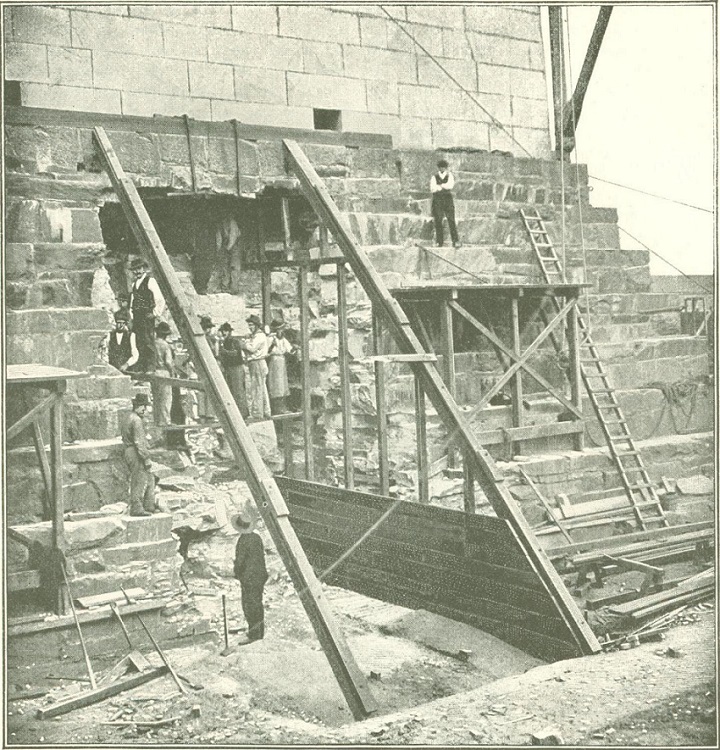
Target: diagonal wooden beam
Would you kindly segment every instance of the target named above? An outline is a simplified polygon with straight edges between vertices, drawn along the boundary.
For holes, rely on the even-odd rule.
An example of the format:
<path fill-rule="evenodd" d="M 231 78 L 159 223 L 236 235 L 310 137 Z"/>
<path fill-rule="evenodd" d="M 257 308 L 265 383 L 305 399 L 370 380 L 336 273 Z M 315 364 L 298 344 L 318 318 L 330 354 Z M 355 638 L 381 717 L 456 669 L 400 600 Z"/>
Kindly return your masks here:
<path fill-rule="evenodd" d="M 21 417 L 6 430 L 6 439 L 9 440 L 15 437 L 28 427 L 53 406 L 60 398 L 56 393 L 52 393 L 29 410 L 26 414 Z"/>
<path fill-rule="evenodd" d="M 575 305 L 575 300 L 570 300 L 560 310 L 523 354 L 519 357 L 488 329 L 466 310 L 456 302 L 451 302 L 450 306 L 472 324 L 514 362 L 503 375 L 473 408 L 473 412 L 478 412 L 487 405 L 492 397 L 498 393 L 521 367 L 544 388 L 570 411 L 581 419 L 583 414 L 574 404 L 557 391 L 557 389 L 538 373 L 527 362 L 528 358 L 538 349 L 540 345 L 564 319 L 567 313 Z"/>
<path fill-rule="evenodd" d="M 587 654 L 601 651 L 600 645 L 546 554 L 539 544 L 530 525 L 504 483 L 504 478 L 489 454 L 476 439 L 466 418 L 449 392 L 435 366 L 427 362 L 413 362 L 411 366 L 422 382 L 425 391 L 459 448 L 464 454 L 476 479 L 498 516 L 507 520 L 528 559 L 557 607 L 557 611 L 574 635 L 579 652 Z M 284 144 L 290 169 L 297 176 L 304 194 L 322 221 L 328 225 L 372 304 L 392 334 L 402 353 L 424 353 L 423 348 L 399 302 L 394 299 L 364 251 L 356 242 L 346 222 L 314 168 L 296 141 L 285 139 Z"/>
<path fill-rule="evenodd" d="M 159 237 L 133 183 L 126 175 L 103 128 L 95 127 L 94 133 L 104 164 L 138 244 L 153 271 L 183 340 L 188 347 L 199 376 L 204 380 L 215 411 L 224 428 L 225 435 L 237 461 L 242 467 L 256 504 L 288 572 L 353 715 L 357 719 L 365 718 L 377 708 L 366 681 L 333 618 L 318 580 L 290 523 L 288 509 L 272 475 L 262 460 L 251 434 L 241 415 L 196 317 L 191 314 L 189 302 Z"/>

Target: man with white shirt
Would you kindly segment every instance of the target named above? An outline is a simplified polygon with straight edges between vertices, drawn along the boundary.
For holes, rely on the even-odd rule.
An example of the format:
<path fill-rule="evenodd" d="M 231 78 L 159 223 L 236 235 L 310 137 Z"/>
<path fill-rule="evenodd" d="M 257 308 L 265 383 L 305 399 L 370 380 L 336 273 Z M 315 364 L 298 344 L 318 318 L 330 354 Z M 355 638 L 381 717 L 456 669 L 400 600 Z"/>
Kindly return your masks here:
<path fill-rule="evenodd" d="M 110 332 L 106 341 L 106 349 L 109 364 L 119 370 L 125 372 L 138 362 L 138 352 L 135 333 L 130 331 L 128 325 L 131 315 L 125 310 L 121 309 L 114 313 L 115 325 L 115 330 Z"/>
<path fill-rule="evenodd" d="M 135 333 L 139 356 L 136 369 L 141 372 L 153 372 L 156 368 L 156 359 L 154 333 L 156 318 L 161 316 L 165 309 L 165 302 L 155 279 L 150 276 L 150 270 L 148 264 L 141 258 L 135 258 L 130 265 L 135 278 L 130 295 L 130 308 L 132 316 L 133 332 Z"/>
<path fill-rule="evenodd" d="M 241 344 L 242 349 L 246 352 L 246 362 L 248 369 L 247 395 L 250 421 L 258 421 L 270 418 L 271 412 L 266 380 L 268 372 L 267 360 L 269 343 L 267 336 L 263 330 L 263 323 L 257 315 L 252 315 L 246 319 L 251 333 Z"/>
<path fill-rule="evenodd" d="M 454 187 L 454 176 L 448 170 L 448 162 L 442 158 L 437 164 L 438 170 L 431 178 L 430 187 L 432 195 L 432 213 L 434 222 L 437 246 L 442 247 L 444 239 L 443 224 L 443 217 L 446 217 L 453 245 L 456 248 L 461 246 L 458 235 L 455 219 L 455 212 L 452 191 Z"/>

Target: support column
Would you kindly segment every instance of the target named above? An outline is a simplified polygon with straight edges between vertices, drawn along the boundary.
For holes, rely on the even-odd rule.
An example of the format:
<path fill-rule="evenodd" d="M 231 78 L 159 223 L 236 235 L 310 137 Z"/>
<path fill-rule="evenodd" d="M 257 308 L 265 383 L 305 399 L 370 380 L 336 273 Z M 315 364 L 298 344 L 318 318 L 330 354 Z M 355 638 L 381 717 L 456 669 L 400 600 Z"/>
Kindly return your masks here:
<path fill-rule="evenodd" d="M 473 514 L 476 512 L 475 492 L 475 483 L 470 464 L 464 457 L 463 460 L 463 492 L 464 510 L 466 513 Z"/>
<path fill-rule="evenodd" d="M 567 312 L 567 335 L 569 355 L 569 366 L 568 378 L 570 382 L 571 396 L 571 403 L 582 411 L 582 388 L 580 354 L 580 347 L 578 317 L 577 300 L 576 296 L 575 305 Z M 575 450 L 584 451 L 584 436 L 581 432 L 575 434 L 573 438 Z"/>
<path fill-rule="evenodd" d="M 64 529 L 63 461 L 62 449 L 63 433 L 63 398 L 66 388 L 66 382 L 60 380 L 54 385 L 57 397 L 50 410 L 50 436 L 51 456 L 50 460 L 52 481 L 52 506 L 51 511 L 52 519 L 53 547 L 63 554 L 66 548 Z M 56 610 L 59 615 L 65 614 L 65 599 L 62 585 L 57 590 L 56 605 Z"/>
<path fill-rule="evenodd" d="M 425 401 L 425 392 L 420 378 L 414 374 L 416 417 L 416 445 L 418 476 L 418 496 L 420 504 L 429 504 L 429 486 L 427 445 L 427 435 Z"/>
<path fill-rule="evenodd" d="M 345 488 L 354 489 L 354 475 L 352 425 L 351 396 L 348 343 L 347 310 L 347 271 L 344 263 L 338 263 L 336 267 L 337 271 L 337 296 L 338 304 L 337 308 L 338 326 L 338 361 L 340 373 L 343 428 L 344 468 L 344 474 Z"/>
<path fill-rule="evenodd" d="M 448 300 L 441 300 L 441 307 L 441 343 L 443 358 L 443 379 L 448 390 L 453 398 L 456 399 L 456 382 L 455 359 L 452 310 Z M 455 468 L 457 464 L 457 457 L 453 442 L 449 438 L 447 457 L 448 455 L 448 468 Z M 452 296 L 453 300 L 457 298 L 457 292 L 453 291 Z"/>
<path fill-rule="evenodd" d="M 290 212 L 289 205 L 289 199 L 284 196 L 281 200 L 281 221 L 283 233 L 283 243 L 287 258 L 291 248 Z"/>
<path fill-rule="evenodd" d="M 270 267 L 263 266 L 261 273 L 261 299 L 263 324 L 269 325 L 271 318 L 271 290 L 272 286 L 271 281 L 272 271 Z"/>
<path fill-rule="evenodd" d="M 301 357 L 302 414 L 305 455 L 305 477 L 309 480 L 314 480 L 314 461 L 312 427 L 311 398 L 310 371 L 309 322 L 309 307 L 308 274 L 307 268 L 301 266 L 298 270 L 299 284 L 299 289 L 298 293 L 300 309 Z"/>
<path fill-rule="evenodd" d="M 512 421 L 513 427 L 521 427 L 523 424 L 523 390 L 521 369 L 518 369 L 512 380 Z M 511 325 L 513 349 L 514 353 L 519 357 L 521 356 L 521 343 L 519 321 L 519 299 L 516 295 L 511 298 Z M 511 448 L 513 455 L 521 451 L 520 443 L 513 442 Z"/>
<path fill-rule="evenodd" d="M 564 108 L 566 97 L 564 45 L 562 22 L 562 6 L 548 6 L 552 87 L 554 120 L 555 146 L 556 158 L 563 159 L 561 144 L 563 137 L 563 130 Z"/>
<path fill-rule="evenodd" d="M 45 445 L 40 425 L 37 419 L 32 422 L 32 434 L 34 446 L 40 466 L 45 490 L 45 495 L 43 501 L 43 520 L 50 520 L 53 515 L 53 481 L 51 468 L 46 454 Z"/>
<path fill-rule="evenodd" d="M 380 494 L 385 496 L 389 495 L 389 469 L 386 402 L 386 385 L 385 362 L 377 359 L 374 364 L 375 376 L 375 387 L 378 445 L 380 490 Z"/>

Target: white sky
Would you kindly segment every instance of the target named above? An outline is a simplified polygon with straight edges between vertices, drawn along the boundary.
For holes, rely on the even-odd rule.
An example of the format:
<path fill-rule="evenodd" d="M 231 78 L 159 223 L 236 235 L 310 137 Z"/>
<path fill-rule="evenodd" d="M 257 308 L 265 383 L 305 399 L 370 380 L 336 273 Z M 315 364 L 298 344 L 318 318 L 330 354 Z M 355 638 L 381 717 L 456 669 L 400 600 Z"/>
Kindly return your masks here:
<path fill-rule="evenodd" d="M 588 165 L 589 174 L 712 210 L 714 206 L 713 128 L 715 120 L 713 101 L 713 20 L 711 7 L 646 6 L 634 7 L 615 6 L 585 100 L 577 134 L 577 150 L 572 159 Z M 714 271 L 714 232 L 712 215 L 591 180 L 591 204 L 618 208 L 620 225 L 687 274 L 708 274 Z M 578 76 L 599 8 L 576 6 L 567 11 L 572 76 Z M 652 274 L 676 274 L 675 270 L 651 255 Z M 623 248 L 640 247 L 621 233 Z"/>

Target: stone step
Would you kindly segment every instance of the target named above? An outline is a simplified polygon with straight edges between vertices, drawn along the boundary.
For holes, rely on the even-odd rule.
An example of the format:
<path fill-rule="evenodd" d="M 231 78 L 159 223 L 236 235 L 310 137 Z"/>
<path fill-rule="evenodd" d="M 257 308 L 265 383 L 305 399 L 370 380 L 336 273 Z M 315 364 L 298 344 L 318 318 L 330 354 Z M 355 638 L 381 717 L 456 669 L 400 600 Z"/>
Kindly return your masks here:
<path fill-rule="evenodd" d="M 68 272 L 93 271 L 101 267 L 106 245 L 99 243 L 51 243 L 8 243 L 7 248 L 6 279 L 10 281 L 30 283 L 34 281 L 61 278 L 66 278 Z"/>
<path fill-rule="evenodd" d="M 25 198 L 9 195 L 6 207 L 6 241 L 14 243 L 103 243 L 103 237 L 99 220 L 98 207 L 90 204 L 77 204 L 70 200 L 61 204 L 59 200 L 42 200 Z"/>
<path fill-rule="evenodd" d="M 43 278 L 30 282 L 20 281 L 8 281 L 6 285 L 6 304 L 11 309 L 30 309 L 43 307 L 56 308 L 72 308 L 82 306 L 90 306 L 92 302 L 92 288 L 95 271 L 62 271 L 57 278 L 46 273 Z"/>
<path fill-rule="evenodd" d="M 65 436 L 68 441 L 79 440 L 99 440 L 110 439 L 120 434 L 121 426 L 132 408 L 128 397 L 112 398 L 90 399 L 74 401 L 70 400 L 66 401 L 65 410 Z"/>
<path fill-rule="evenodd" d="M 103 364 L 95 364 L 87 367 L 88 377 L 68 381 L 68 398 L 79 400 L 126 399 L 131 399 L 133 395 L 132 381 L 130 376 L 124 374 L 109 365 Z"/>

